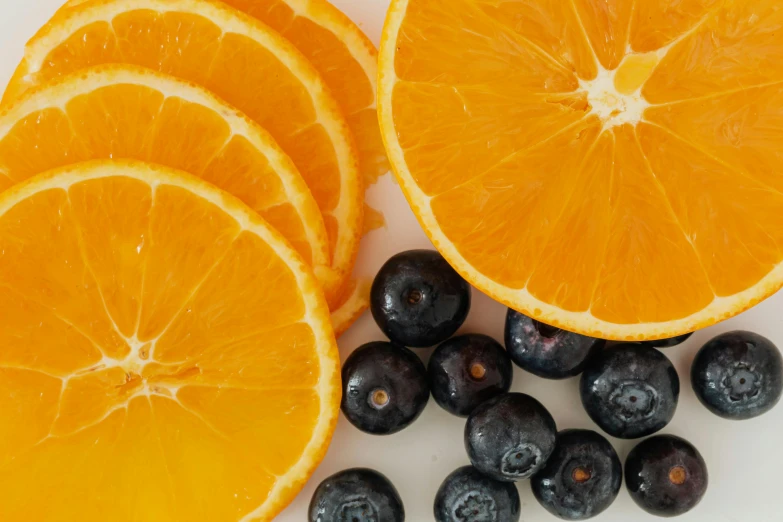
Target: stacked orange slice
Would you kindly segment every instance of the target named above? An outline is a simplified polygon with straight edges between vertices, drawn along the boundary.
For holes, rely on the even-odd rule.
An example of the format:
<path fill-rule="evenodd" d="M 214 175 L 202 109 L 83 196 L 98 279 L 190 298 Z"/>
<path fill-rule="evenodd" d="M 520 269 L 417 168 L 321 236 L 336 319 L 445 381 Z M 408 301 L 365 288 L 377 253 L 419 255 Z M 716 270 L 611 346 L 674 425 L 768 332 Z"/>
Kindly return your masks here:
<path fill-rule="evenodd" d="M 4 95 L 0 115 L 0 369 L 3 408 L 11 417 L 0 430 L 0 466 L 3 470 L 0 520 L 270 520 L 292 500 L 320 461 L 330 441 L 339 408 L 339 360 L 335 340 L 367 306 L 368 284 L 350 278 L 361 236 L 377 219 L 364 220 L 363 188 L 385 170 L 386 162 L 375 112 L 375 50 L 355 25 L 325 1 L 221 2 L 206 0 L 71 0 L 33 37 Z"/>
<path fill-rule="evenodd" d="M 351 272 L 362 230 L 363 193 L 358 170 L 358 154 L 346 120 L 323 80 L 311 63 L 287 40 L 264 24 L 219 2 L 204 0 L 89 0 L 56 16 L 28 42 L 24 58 L 7 87 L 3 103 L 8 103 L 30 88 L 86 67 L 109 63 L 122 63 L 143 66 L 204 86 L 266 129 L 290 157 L 307 183 L 321 210 L 331 244 L 333 284 L 327 286 L 327 299 L 331 301 Z"/>
<path fill-rule="evenodd" d="M 33 178 L 0 194 L 0 343 L 0 405 L 6 419 L 0 428 L 0 520 L 156 521 L 270 519 L 292 498 L 323 456 L 336 420 L 339 403 L 339 360 L 322 292 L 308 268 L 281 235 L 238 200 L 194 177 L 147 164 L 110 161 L 78 164 Z"/>
<path fill-rule="evenodd" d="M 325 228 L 316 202 L 290 159 L 264 129 L 202 88 L 148 69 L 133 66 L 109 64 L 67 75 L 26 93 L 0 113 L 0 190 L 61 165 L 101 158 L 124 158 L 142 160 L 183 170 L 200 177 L 238 197 L 282 233 L 308 263 L 328 282 L 330 255 Z"/>
<path fill-rule="evenodd" d="M 340 106 L 352 131 L 358 148 L 360 169 L 366 185 L 370 185 L 389 170 L 388 163 L 379 130 L 375 98 L 377 71 L 377 52 L 374 46 L 359 28 L 346 16 L 326 0 L 222 0 L 226 4 L 256 18 L 284 36 L 306 57 L 319 72 Z M 91 0 L 68 0 L 61 12 L 80 5 Z"/>

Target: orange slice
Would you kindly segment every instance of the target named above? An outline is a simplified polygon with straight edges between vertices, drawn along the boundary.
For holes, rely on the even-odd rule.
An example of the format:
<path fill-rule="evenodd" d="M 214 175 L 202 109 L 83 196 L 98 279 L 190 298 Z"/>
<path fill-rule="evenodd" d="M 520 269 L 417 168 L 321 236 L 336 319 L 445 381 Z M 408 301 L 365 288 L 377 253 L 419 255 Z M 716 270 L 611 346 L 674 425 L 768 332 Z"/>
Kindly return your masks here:
<path fill-rule="evenodd" d="M 225 3 L 258 19 L 280 33 L 302 52 L 319 72 L 330 89 L 345 115 L 357 144 L 359 155 L 359 164 L 366 186 L 375 183 L 380 176 L 388 172 L 389 167 L 379 130 L 376 107 L 377 50 L 357 25 L 326 0 L 221 0 Z M 60 12 L 68 9 L 93 0 L 69 0 Z"/>
<path fill-rule="evenodd" d="M 379 106 L 382 132 L 394 170 L 415 213 L 437 247 L 472 284 L 502 302 L 539 320 L 585 334 L 619 340 L 668 337 L 701 328 L 743 311 L 783 287 L 783 119 L 782 12 L 776 0 L 650 0 L 529 0 L 521 3 L 492 0 L 393 0 L 384 30 L 380 54 Z"/>
<path fill-rule="evenodd" d="M 92 159 L 123 158 L 142 160 L 184 170 L 200 177 L 238 197 L 282 233 L 315 271 L 327 274 L 330 263 L 328 240 L 319 209 L 305 183 L 290 160 L 266 131 L 204 89 L 152 70 L 126 65 L 105 65 L 63 77 L 27 93 L 0 113 L 0 191 L 39 173 L 63 165 Z"/>
<path fill-rule="evenodd" d="M 341 289 L 331 308 L 332 312 L 332 324 L 338 337 L 348 330 L 370 306 L 370 292 L 372 281 L 366 278 L 351 278 Z M 365 204 L 365 213 L 363 234 L 365 235 L 372 231 L 384 227 L 386 223 L 382 213 Z"/>
<path fill-rule="evenodd" d="M 337 306 L 334 307 L 331 315 L 333 328 L 337 337 L 345 333 L 369 307 L 370 303 L 370 292 L 372 281 L 367 279 L 352 279 L 344 286 L 340 295 L 337 299 Z"/>
<path fill-rule="evenodd" d="M 316 70 L 286 39 L 260 22 L 221 3 L 204 0 L 95 0 L 65 11 L 54 17 L 27 44 L 24 57 L 3 97 L 6 104 L 31 87 L 68 73 L 104 63 L 127 63 L 151 68 L 204 86 L 260 124 L 270 133 L 291 158 L 310 188 L 322 212 L 330 241 L 336 284 L 347 278 L 352 269 L 362 228 L 362 188 L 356 151 L 350 131 L 337 103 Z"/>
<path fill-rule="evenodd" d="M 102 161 L 78 164 L 39 176 L 0 194 L 0 405 L 5 417 L 0 430 L 0 520 L 160 521 L 189 520 L 270 520 L 294 497 L 325 453 L 339 410 L 339 359 L 325 300 L 309 268 L 280 235 L 241 202 L 198 178 L 144 163 Z"/>

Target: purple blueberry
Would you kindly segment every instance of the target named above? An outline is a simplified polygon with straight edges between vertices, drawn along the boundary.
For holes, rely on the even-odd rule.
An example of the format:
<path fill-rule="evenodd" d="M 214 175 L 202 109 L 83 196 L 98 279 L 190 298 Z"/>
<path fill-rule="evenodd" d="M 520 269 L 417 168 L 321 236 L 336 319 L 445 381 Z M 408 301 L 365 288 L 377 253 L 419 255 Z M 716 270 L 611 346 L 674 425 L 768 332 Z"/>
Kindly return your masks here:
<path fill-rule="evenodd" d="M 513 362 L 523 369 L 543 378 L 554 379 L 562 379 L 575 376 L 581 373 L 590 358 L 603 349 L 606 341 L 573 333 L 539 322 L 509 308 L 505 325 L 505 341 L 506 347 Z"/>
<path fill-rule="evenodd" d="M 356 427 L 364 432 L 381 435 L 391 434 L 399 431 L 411 424 L 422 412 L 429 399 L 429 389 L 426 368 L 419 358 L 409 349 L 386 342 L 370 342 L 356 349 L 345 362 L 342 371 L 343 394 L 341 408 L 346 418 Z"/>
<path fill-rule="evenodd" d="M 693 332 L 670 338 L 662 339 L 651 341 L 646 341 L 643 343 L 653 347 L 660 348 L 666 348 L 676 346 L 683 343 L 693 335 Z"/>
<path fill-rule="evenodd" d="M 409 347 L 429 347 L 444 341 L 453 335 L 464 322 L 469 312 L 471 300 L 471 290 L 468 284 L 436 250 L 412 250 L 397 254 L 387 261 L 376 276 L 371 289 L 371 312 L 377 324 L 392 342 Z"/>
<path fill-rule="evenodd" d="M 779 401 L 783 392 L 783 360 L 779 351 L 773 343 L 764 337 L 751 332 L 741 331 L 734 331 L 717 336 L 702 347 L 693 362 L 691 370 L 692 386 L 702 404 L 715 414 L 728 419 L 740 420 L 752 418 L 764 414 L 775 406 Z"/>
<path fill-rule="evenodd" d="M 507 393 L 486 401 L 474 409 L 467 420 L 464 437 L 467 452 L 472 464 L 481 472 L 497 480 L 506 481 L 515 481 L 529 478 L 542 468 L 554 449 L 556 436 L 556 424 L 551 415 L 541 403 L 528 395 L 520 393 Z"/>
<path fill-rule="evenodd" d="M 639 438 L 655 433 L 667 425 L 673 417 L 678 403 L 680 384 L 676 370 L 666 356 L 659 351 L 643 344 L 621 344 L 606 349 L 589 361 L 581 378 L 580 393 L 583 406 L 593 421 L 609 434 L 615 437 L 627 439 Z"/>
<path fill-rule="evenodd" d="M 625 477 L 627 489 L 635 503 L 649 513 L 663 517 L 671 517 L 683 514 L 694 508 L 705 494 L 708 484 L 708 474 L 705 461 L 695 447 L 682 438 L 670 435 L 658 435 L 642 441 L 629 453 L 625 465 Z"/>
<path fill-rule="evenodd" d="M 601 435 L 591 430 L 565 430 L 558 433 L 554 451 L 547 461 L 545 467 L 532 477 L 531 486 L 535 497 L 542 506 L 552 514 L 565 520 L 584 520 L 596 516 L 605 510 L 613 503 L 619 492 L 622 482 L 623 468 L 614 447 Z"/>
<path fill-rule="evenodd" d="M 513 369 L 508 355 L 501 345 L 489 336 L 477 334 L 470 334 L 452 338 L 439 345 L 432 355 L 428 365 L 428 371 L 432 396 L 439 405 L 454 415 L 467 417 L 474 408 L 486 400 L 508 391 L 512 383 Z"/>
<path fill-rule="evenodd" d="M 373 469 L 355 468 L 339 472 L 325 479 L 317 488 L 309 504 L 308 522 L 404 522 L 405 518 L 404 506 L 398 492 L 388 478 Z"/>
<path fill-rule="evenodd" d="M 434 505 L 434 516 L 436 522 L 517 522 L 520 517 L 520 500 L 518 492 L 514 484 L 498 481 L 484 475 L 471 466 L 466 466 L 456 470 L 447 477 L 437 492 Z"/>

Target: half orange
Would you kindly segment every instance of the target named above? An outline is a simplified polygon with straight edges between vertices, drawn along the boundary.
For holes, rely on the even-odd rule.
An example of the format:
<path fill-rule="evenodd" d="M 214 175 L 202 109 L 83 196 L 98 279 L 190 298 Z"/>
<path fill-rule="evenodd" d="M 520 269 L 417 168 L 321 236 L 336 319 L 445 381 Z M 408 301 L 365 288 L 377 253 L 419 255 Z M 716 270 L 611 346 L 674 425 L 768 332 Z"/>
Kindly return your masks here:
<path fill-rule="evenodd" d="M 352 269 L 362 228 L 363 196 L 356 149 L 347 123 L 323 80 L 306 58 L 286 39 L 257 20 L 221 3 L 204 0 L 94 0 L 72 8 L 54 17 L 27 44 L 24 58 L 3 96 L 6 104 L 28 89 L 57 77 L 95 65 L 109 63 L 127 63 L 151 68 L 204 86 L 260 124 L 270 133 L 291 158 L 310 188 L 322 212 L 332 248 L 332 265 L 337 281 L 346 280 Z"/>
<path fill-rule="evenodd" d="M 0 406 L 5 418 L 0 430 L 0 520 L 160 521 L 191 520 L 270 520 L 297 494 L 326 451 L 340 409 L 339 360 L 326 305 L 313 273 L 280 235 L 238 200 L 194 177 L 149 164 L 110 161 L 78 164 L 33 178 L 0 194 Z"/>
<path fill-rule="evenodd" d="M 613 339 L 647 339 L 673 336 L 706 326 L 739 313 L 777 291 L 783 284 L 783 97 L 783 30 L 783 11 L 776 0 L 600 1 L 392 0 L 380 51 L 379 105 L 382 131 L 394 170 L 413 209 L 435 245 L 470 282 L 499 301 L 540 320 L 588 335 Z"/>

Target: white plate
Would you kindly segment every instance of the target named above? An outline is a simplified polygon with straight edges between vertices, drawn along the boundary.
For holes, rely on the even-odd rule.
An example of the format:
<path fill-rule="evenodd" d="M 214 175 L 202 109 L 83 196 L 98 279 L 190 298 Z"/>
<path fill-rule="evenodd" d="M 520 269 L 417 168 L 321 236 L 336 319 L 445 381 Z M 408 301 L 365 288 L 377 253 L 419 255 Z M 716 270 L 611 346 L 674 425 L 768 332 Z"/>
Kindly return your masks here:
<path fill-rule="evenodd" d="M 745 329 L 764 335 L 783 348 L 783 292 L 745 314 L 693 335 L 684 345 L 664 351 L 675 364 L 680 375 L 682 391 L 676 417 L 662 432 L 679 435 L 691 441 L 702 453 L 708 465 L 710 482 L 706 496 L 695 510 L 677 519 L 686 522 L 781 522 L 781 478 L 783 465 L 783 405 L 757 419 L 741 422 L 724 421 L 711 414 L 698 403 L 690 387 L 689 371 L 692 358 L 700 346 L 713 336 L 728 330 Z M 361 433 L 341 418 L 331 447 L 325 460 L 312 479 L 292 505 L 277 518 L 278 522 L 305 522 L 310 497 L 318 483 L 329 475 L 345 468 L 359 466 L 375 468 L 388 476 L 402 495 L 409 522 L 431 522 L 434 495 L 442 480 L 453 470 L 468 463 L 462 440 L 464 421 L 448 414 L 431 401 L 422 416 L 408 429 L 390 437 L 375 437 Z M 369 235 L 363 242 L 357 271 L 371 276 L 393 253 L 412 248 L 431 248 L 397 185 L 387 176 L 369 191 L 369 202 L 386 215 L 387 227 Z M 0 0 L 0 83 L 4 86 L 21 57 L 24 43 L 51 15 L 64 0 Z M 560 428 L 586 428 L 598 430 L 580 406 L 576 379 L 554 382 L 540 379 L 516 368 L 513 390 L 532 394 L 550 409 Z M 462 332 L 484 332 L 502 341 L 505 308 L 475 291 L 472 310 Z M 388 0 L 333 0 L 378 45 Z M 593 519 L 597 522 L 652 522 L 660 519 L 642 512 L 633 502 L 623 488 L 617 500 L 605 513 Z M 368 313 L 339 340 L 343 359 L 356 347 L 368 341 L 384 339 Z M 527 483 L 520 483 L 519 488 L 522 501 L 521 522 L 552 522 L 556 520 L 537 504 Z M 622 460 L 636 443 L 611 439 Z"/>

